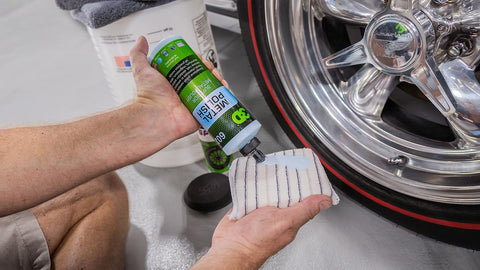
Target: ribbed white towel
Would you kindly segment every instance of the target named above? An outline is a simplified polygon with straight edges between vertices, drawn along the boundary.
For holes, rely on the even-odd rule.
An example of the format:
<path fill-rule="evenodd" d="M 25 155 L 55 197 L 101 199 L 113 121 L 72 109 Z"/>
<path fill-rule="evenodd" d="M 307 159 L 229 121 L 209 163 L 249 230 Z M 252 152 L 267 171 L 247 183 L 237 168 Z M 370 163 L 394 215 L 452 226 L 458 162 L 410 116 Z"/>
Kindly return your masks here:
<path fill-rule="evenodd" d="M 266 160 L 262 163 L 256 163 L 255 159 L 251 157 L 242 157 L 234 160 L 229 171 L 229 179 L 232 197 L 233 207 L 229 219 L 239 219 L 250 212 L 258 208 L 266 206 L 274 206 L 280 208 L 285 208 L 294 205 L 310 195 L 317 194 L 323 194 L 331 197 L 333 205 L 337 205 L 340 199 L 332 187 L 322 166 L 317 156 L 309 149 L 294 149 L 266 155 Z"/>

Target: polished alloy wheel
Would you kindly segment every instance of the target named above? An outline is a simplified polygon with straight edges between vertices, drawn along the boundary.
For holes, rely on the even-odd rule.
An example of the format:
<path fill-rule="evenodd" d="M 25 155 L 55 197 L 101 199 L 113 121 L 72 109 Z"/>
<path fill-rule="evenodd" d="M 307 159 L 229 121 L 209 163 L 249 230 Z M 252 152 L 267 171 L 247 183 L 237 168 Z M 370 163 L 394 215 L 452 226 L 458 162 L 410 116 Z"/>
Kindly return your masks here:
<path fill-rule="evenodd" d="M 412 218 L 419 213 L 407 208 L 425 204 L 425 211 L 418 209 L 425 221 L 438 218 L 430 209 L 437 208 L 439 214 L 463 207 L 472 213 L 480 209 L 480 88 L 478 67 L 480 60 L 480 41 L 478 37 L 480 26 L 480 1 L 466 0 L 451 1 L 373 0 L 266 0 L 259 4 L 255 1 L 238 1 L 244 39 L 249 40 L 247 51 L 261 86 L 271 98 L 270 102 L 283 120 L 287 130 L 299 141 L 315 150 L 334 175 L 350 183 L 349 178 L 357 178 L 351 186 L 360 185 L 364 182 L 374 182 L 375 190 L 358 188 L 358 192 L 382 201 L 390 209 L 400 213 L 405 209 Z M 480 230 L 480 214 L 475 217 L 457 216 L 457 221 L 468 221 L 469 229 Z M 390 193 L 395 193 L 402 203 L 388 197 Z"/>

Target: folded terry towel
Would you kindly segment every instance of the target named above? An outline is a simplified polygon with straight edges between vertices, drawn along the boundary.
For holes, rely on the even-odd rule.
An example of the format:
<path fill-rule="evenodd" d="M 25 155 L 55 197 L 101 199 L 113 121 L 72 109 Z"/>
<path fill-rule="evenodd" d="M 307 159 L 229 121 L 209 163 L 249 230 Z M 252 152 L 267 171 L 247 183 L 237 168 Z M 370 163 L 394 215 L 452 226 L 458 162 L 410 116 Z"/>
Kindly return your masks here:
<path fill-rule="evenodd" d="M 295 149 L 266 155 L 266 160 L 262 163 L 258 163 L 251 157 L 242 157 L 233 161 L 229 172 L 229 177 L 233 206 L 229 219 L 238 219 L 258 208 L 266 206 L 273 206 L 281 208 L 285 208 L 294 205 L 310 195 L 317 194 L 322 194 L 331 196 L 333 205 L 339 204 L 339 197 L 333 189 L 321 164 L 317 156 L 309 149 Z"/>
<path fill-rule="evenodd" d="M 98 28 L 104 26 L 122 18 L 132 13 L 149 8 L 165 4 L 175 0 L 162 0 L 156 1 L 140 2 L 129 0 L 110 0 L 108 1 L 103 1 L 91 3 L 87 3 L 81 6 L 81 8 L 74 10 L 71 13 L 74 18 L 91 28 Z"/>

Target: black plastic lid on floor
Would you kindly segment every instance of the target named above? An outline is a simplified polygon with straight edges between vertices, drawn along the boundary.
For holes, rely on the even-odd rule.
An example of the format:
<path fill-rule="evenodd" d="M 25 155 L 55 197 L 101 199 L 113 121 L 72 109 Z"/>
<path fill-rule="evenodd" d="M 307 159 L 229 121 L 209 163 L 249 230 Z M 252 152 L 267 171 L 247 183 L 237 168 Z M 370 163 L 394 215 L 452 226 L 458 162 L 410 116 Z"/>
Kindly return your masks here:
<path fill-rule="evenodd" d="M 231 201 L 231 195 L 228 177 L 219 173 L 207 173 L 196 178 L 191 182 L 184 193 L 184 200 L 188 207 L 201 212 L 211 212 L 222 208 L 228 205 Z"/>

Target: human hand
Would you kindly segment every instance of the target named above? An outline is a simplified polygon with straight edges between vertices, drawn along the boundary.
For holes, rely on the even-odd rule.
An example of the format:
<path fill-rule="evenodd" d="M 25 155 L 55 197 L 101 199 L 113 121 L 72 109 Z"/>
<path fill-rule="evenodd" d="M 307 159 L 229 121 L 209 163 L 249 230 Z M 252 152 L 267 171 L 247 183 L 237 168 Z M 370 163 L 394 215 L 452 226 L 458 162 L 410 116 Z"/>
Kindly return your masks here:
<path fill-rule="evenodd" d="M 173 140 L 177 139 L 192 133 L 200 127 L 198 123 L 181 101 L 178 95 L 165 77 L 148 64 L 147 56 L 149 49 L 148 43 L 144 36 L 140 36 L 135 45 L 130 52 L 130 58 L 132 65 L 134 77 L 137 89 L 137 98 L 136 103 L 151 114 L 151 128 L 158 129 L 164 138 L 166 136 Z M 222 83 L 226 84 L 218 70 L 216 70 L 211 62 L 203 60 L 204 63 Z"/>
<path fill-rule="evenodd" d="M 313 195 L 290 207 L 282 209 L 274 207 L 264 207 L 253 211 L 244 217 L 238 220 L 229 220 L 227 215 L 221 220 L 216 229 L 213 236 L 211 249 L 208 252 L 192 269 L 224 269 L 227 264 L 229 269 L 257 269 L 271 256 L 293 241 L 300 227 L 310 220 L 321 211 L 330 207 L 332 202 L 331 198 L 325 195 Z"/>

